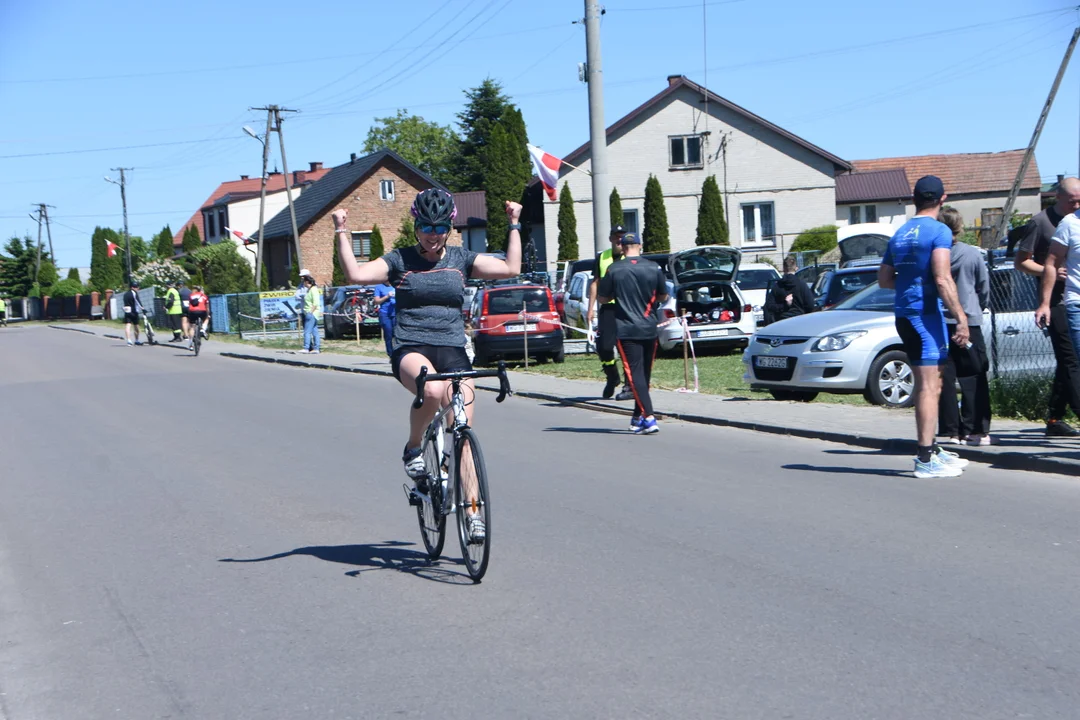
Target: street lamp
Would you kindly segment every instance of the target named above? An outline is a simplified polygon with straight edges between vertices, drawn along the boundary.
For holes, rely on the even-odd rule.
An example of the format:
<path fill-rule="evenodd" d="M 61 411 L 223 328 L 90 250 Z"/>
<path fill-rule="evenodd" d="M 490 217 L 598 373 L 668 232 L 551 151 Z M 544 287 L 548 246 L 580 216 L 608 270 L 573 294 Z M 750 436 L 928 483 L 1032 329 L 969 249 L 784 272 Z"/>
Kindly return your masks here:
<path fill-rule="evenodd" d="M 264 143 L 264 141 L 252 128 L 248 126 L 244 126 L 242 129 L 245 133 L 255 139 L 261 143 Z"/>
<path fill-rule="evenodd" d="M 120 186 L 122 199 L 125 247 L 127 283 L 129 287 L 132 279 L 132 268 L 130 246 L 130 236 L 128 230 L 128 220 L 126 202 L 126 182 L 125 169 L 120 167 L 121 180 L 118 182 L 107 176 L 103 177 L 105 181 Z"/>

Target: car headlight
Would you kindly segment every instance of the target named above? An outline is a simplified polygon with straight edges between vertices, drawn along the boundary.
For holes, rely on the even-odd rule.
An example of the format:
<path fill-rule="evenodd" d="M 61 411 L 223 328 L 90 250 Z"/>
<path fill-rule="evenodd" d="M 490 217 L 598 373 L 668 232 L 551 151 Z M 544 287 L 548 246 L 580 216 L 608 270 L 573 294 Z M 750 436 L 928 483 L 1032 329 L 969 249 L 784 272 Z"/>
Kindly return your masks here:
<path fill-rule="evenodd" d="M 846 348 L 854 340 L 867 334 L 867 331 L 848 331 L 825 336 L 816 341 L 810 350 L 817 352 L 826 352 L 842 350 Z"/>

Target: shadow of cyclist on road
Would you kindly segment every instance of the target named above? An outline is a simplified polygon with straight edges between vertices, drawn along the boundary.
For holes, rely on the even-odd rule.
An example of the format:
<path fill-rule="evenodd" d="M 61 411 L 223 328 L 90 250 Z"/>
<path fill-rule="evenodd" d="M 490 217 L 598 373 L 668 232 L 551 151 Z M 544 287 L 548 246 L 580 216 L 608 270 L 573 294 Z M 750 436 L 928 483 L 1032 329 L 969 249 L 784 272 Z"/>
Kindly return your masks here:
<path fill-rule="evenodd" d="M 354 545 L 304 547 L 264 557 L 246 559 L 224 558 L 218 562 L 239 563 L 253 563 L 277 560 L 300 555 L 308 555 L 327 562 L 333 562 L 360 567 L 344 574 L 355 578 L 362 573 L 374 570 L 394 570 L 432 581 L 453 584 L 472 585 L 473 581 L 467 574 L 451 570 L 441 565 L 452 564 L 459 565 L 463 562 L 455 559 L 443 558 L 433 563 L 424 552 L 406 549 L 415 543 L 400 541 L 389 541 L 382 543 Z"/>

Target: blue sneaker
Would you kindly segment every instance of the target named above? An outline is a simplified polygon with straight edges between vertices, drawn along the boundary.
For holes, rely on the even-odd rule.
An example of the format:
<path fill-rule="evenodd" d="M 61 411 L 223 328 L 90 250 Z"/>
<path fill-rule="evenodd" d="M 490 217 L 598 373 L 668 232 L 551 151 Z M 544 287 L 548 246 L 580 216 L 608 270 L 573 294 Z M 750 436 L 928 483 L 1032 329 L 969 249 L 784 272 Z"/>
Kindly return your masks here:
<path fill-rule="evenodd" d="M 636 434 L 654 434 L 660 431 L 657 420 L 652 416 L 648 417 L 643 419 L 641 423 L 637 426 L 633 432 Z"/>
<path fill-rule="evenodd" d="M 642 422 L 642 418 L 639 416 L 633 416 L 630 422 L 629 431 L 635 433 L 639 431 L 639 428 Z"/>

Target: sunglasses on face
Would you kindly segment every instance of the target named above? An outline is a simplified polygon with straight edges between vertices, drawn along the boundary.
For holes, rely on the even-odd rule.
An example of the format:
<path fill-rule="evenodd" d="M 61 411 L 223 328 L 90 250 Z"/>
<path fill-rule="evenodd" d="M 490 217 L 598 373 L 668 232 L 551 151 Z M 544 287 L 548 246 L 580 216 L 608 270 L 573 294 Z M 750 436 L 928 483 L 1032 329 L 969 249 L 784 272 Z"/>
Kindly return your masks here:
<path fill-rule="evenodd" d="M 417 224 L 416 229 L 420 232 L 426 234 L 445 234 L 449 233 L 451 226 L 447 224 L 440 224 L 436 225 L 426 224 Z"/>

